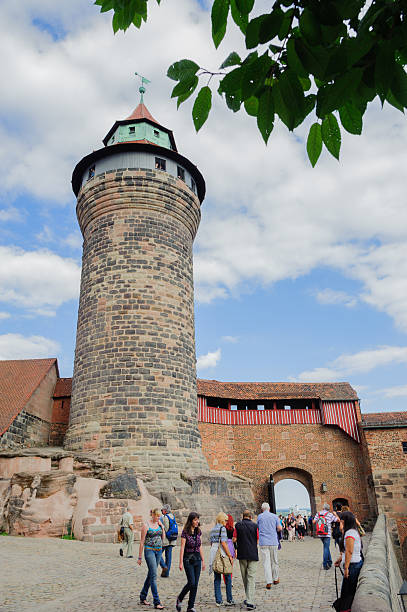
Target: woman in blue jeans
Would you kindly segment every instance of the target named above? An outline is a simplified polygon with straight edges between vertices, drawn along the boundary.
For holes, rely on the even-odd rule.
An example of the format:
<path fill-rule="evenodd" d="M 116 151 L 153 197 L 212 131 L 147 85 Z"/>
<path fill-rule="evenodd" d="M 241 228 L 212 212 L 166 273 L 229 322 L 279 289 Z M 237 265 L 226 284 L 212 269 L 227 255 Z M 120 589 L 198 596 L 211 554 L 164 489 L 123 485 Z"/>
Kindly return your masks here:
<path fill-rule="evenodd" d="M 211 550 L 210 555 L 210 574 L 213 570 L 213 566 L 218 548 L 221 547 L 221 554 L 225 557 L 227 556 L 233 565 L 233 557 L 229 548 L 228 543 L 227 531 L 225 526 L 228 520 L 228 515 L 220 511 L 216 518 L 216 522 L 210 533 Z M 219 608 L 222 604 L 221 579 L 222 575 L 214 571 L 214 590 L 216 604 Z M 235 605 L 232 594 L 232 574 L 224 574 L 226 590 L 227 605 Z"/>
<path fill-rule="evenodd" d="M 140 604 L 147 606 L 151 604 L 147 601 L 148 591 L 150 587 L 153 597 L 154 608 L 160 610 L 164 609 L 164 606 L 161 604 L 157 588 L 157 570 L 162 554 L 162 545 L 164 529 L 160 519 L 161 513 L 159 509 L 153 509 L 151 512 L 151 520 L 144 524 L 141 531 L 139 554 L 137 563 L 141 566 L 143 549 L 145 559 L 148 569 L 148 573 L 144 584 L 140 594 Z"/>
<path fill-rule="evenodd" d="M 199 514 L 192 511 L 189 515 L 181 535 L 181 542 L 179 570 L 185 570 L 187 579 L 187 583 L 183 588 L 176 601 L 176 608 L 177 612 L 181 612 L 181 604 L 186 595 L 189 593 L 187 612 L 196 612 L 194 607 L 201 570 L 205 570 L 205 565 L 201 540 L 201 530 L 199 526 Z"/>
<path fill-rule="evenodd" d="M 350 612 L 356 591 L 359 574 L 363 564 L 362 545 L 360 536 L 358 532 L 355 516 L 351 512 L 347 511 L 341 513 L 340 518 L 341 518 L 340 525 L 343 537 L 340 543 L 340 556 L 335 562 L 335 566 L 339 567 L 343 565 L 343 579 L 340 598 L 334 604 L 335 609 L 339 612 Z"/>

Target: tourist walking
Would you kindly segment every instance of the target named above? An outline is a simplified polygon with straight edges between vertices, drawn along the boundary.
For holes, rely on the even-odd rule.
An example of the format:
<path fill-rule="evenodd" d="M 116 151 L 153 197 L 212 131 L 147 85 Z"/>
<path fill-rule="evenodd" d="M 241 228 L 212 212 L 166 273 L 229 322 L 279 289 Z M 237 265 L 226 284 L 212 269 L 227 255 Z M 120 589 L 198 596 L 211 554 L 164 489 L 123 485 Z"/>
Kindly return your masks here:
<path fill-rule="evenodd" d="M 290 513 L 287 518 L 286 525 L 287 523 L 288 538 L 288 542 L 290 542 L 294 541 L 295 531 L 295 520 L 294 516 Z"/>
<path fill-rule="evenodd" d="M 234 524 L 234 521 L 232 515 L 228 514 L 228 519 L 225 526 L 227 534 L 228 540 L 228 544 L 229 550 L 233 558 L 237 557 L 236 556 L 236 551 L 235 546 L 233 542 Z M 224 581 L 226 585 L 226 579 L 224 574 Z M 231 574 L 231 578 L 233 581 L 233 574 Z"/>
<path fill-rule="evenodd" d="M 140 594 L 140 604 L 148 606 L 151 604 L 147 601 L 148 592 L 150 588 L 152 593 L 154 608 L 161 610 L 165 608 L 161 603 L 158 593 L 157 584 L 157 570 L 162 554 L 162 546 L 164 531 L 163 525 L 160 520 L 161 513 L 158 508 L 151 511 L 151 518 L 142 526 L 138 560 L 137 563 L 141 565 L 143 549 L 144 549 L 144 556 L 148 569 L 147 576 Z"/>
<path fill-rule="evenodd" d="M 296 519 L 296 523 L 297 535 L 299 540 L 302 541 L 304 540 L 305 532 L 305 523 L 303 517 L 299 514 Z"/>
<path fill-rule="evenodd" d="M 226 525 L 229 516 L 221 511 L 216 518 L 216 522 L 210 533 L 210 540 L 211 546 L 209 566 L 209 573 L 214 573 L 214 590 L 216 606 L 220 607 L 223 603 L 222 599 L 221 584 L 221 578 L 222 574 L 217 572 L 213 567 L 218 549 L 220 547 L 220 554 L 224 557 L 228 557 L 231 564 L 233 564 L 234 554 L 232 554 L 229 548 Z M 232 594 L 232 577 L 231 573 L 223 573 L 226 587 L 226 595 L 227 601 L 226 605 L 235 605 Z"/>
<path fill-rule="evenodd" d="M 339 567 L 343 566 L 343 579 L 340 598 L 334 602 L 333 606 L 337 612 L 347 612 L 351 609 L 357 586 L 358 579 L 361 568 L 363 564 L 362 547 L 361 539 L 358 530 L 355 516 L 349 510 L 341 513 L 340 527 L 343 535 L 340 544 L 340 555 L 335 562 L 335 566 Z"/>
<path fill-rule="evenodd" d="M 169 504 L 165 504 L 161 510 L 162 514 L 161 519 L 164 528 L 163 547 L 163 553 L 160 561 L 160 565 L 162 568 L 161 576 L 165 578 L 169 576 L 171 566 L 173 547 L 177 544 L 178 528 L 174 515 L 171 511 L 171 507 Z"/>
<path fill-rule="evenodd" d="M 258 529 L 256 524 L 252 520 L 252 513 L 248 510 L 243 511 L 243 519 L 235 524 L 234 535 L 233 540 L 236 544 L 237 550 L 237 557 L 239 561 L 240 569 L 246 595 L 245 603 L 247 610 L 253 610 L 256 608 L 255 601 L 255 582 L 258 559 L 258 550 L 257 546 L 258 536 Z"/>
<path fill-rule="evenodd" d="M 328 503 L 323 503 L 323 510 L 317 513 L 312 521 L 316 526 L 316 536 L 319 537 L 322 542 L 323 548 L 323 566 L 325 570 L 329 570 L 332 565 L 332 560 L 330 550 L 331 530 L 331 526 L 333 522 L 339 521 L 339 518 L 336 512 L 330 512 L 330 507 Z"/>
<path fill-rule="evenodd" d="M 189 593 L 187 612 L 196 612 L 194 607 L 201 570 L 205 570 L 205 563 L 202 548 L 201 537 L 202 533 L 199 524 L 199 514 L 191 511 L 186 522 L 181 535 L 181 543 L 179 569 L 185 571 L 187 579 L 187 583 L 183 588 L 176 601 L 176 608 L 177 612 L 181 612 L 181 605 L 184 598 Z"/>
<path fill-rule="evenodd" d="M 120 556 L 124 556 L 124 546 L 127 545 L 126 554 L 125 556 L 132 559 L 133 555 L 134 529 L 134 524 L 133 517 L 129 511 L 127 506 L 126 507 L 120 521 L 120 528 L 123 528 L 123 534 L 120 548 L 119 552 Z"/>
<path fill-rule="evenodd" d="M 258 515 L 257 523 L 259 534 L 259 541 L 260 553 L 263 565 L 266 585 L 267 590 L 271 588 L 272 583 L 276 585 L 279 583 L 278 548 L 278 534 L 282 529 L 280 520 L 278 516 L 270 511 L 269 503 L 265 502 L 261 505 L 262 513 Z"/>

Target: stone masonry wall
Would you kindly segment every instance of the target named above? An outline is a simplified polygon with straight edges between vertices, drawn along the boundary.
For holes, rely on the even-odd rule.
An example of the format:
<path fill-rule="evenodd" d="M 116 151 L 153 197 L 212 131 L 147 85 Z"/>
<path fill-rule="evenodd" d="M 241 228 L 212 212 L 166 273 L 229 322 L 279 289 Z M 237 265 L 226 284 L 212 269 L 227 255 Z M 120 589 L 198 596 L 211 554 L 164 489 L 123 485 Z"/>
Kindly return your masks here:
<path fill-rule="evenodd" d="M 389 522 L 390 529 L 394 526 L 392 536 L 399 542 L 404 564 L 404 575 L 407 575 L 407 455 L 403 451 L 402 442 L 407 442 L 407 427 L 382 428 L 365 429 L 365 433 L 372 470 L 374 488 L 379 512 L 385 512 L 388 518 L 394 520 Z"/>
<path fill-rule="evenodd" d="M 115 464 L 134 467 L 137 473 L 178 474 L 182 470 L 209 471 L 202 452 L 197 419 L 192 256 L 192 245 L 200 220 L 200 202 L 184 182 L 161 171 L 128 169 L 102 173 L 86 183 L 79 194 L 77 212 L 84 239 L 83 263 L 70 422 L 64 445 L 70 449 L 93 450 Z"/>
<path fill-rule="evenodd" d="M 250 478 L 253 482 L 254 495 L 258 505 L 267 498 L 267 484 L 270 474 L 274 475 L 275 482 L 287 478 L 295 478 L 304 484 L 308 490 L 311 500 L 311 505 L 319 507 L 325 501 L 331 503 L 334 498 L 346 498 L 362 522 L 371 514 L 368 498 L 363 456 L 360 445 L 335 426 L 309 425 L 229 426 L 199 423 L 203 444 L 203 448 L 211 470 L 229 470 L 236 474 Z M 326 482 L 328 490 L 325 494 L 321 492 L 321 484 Z"/>
<path fill-rule="evenodd" d="M 15 448 L 21 446 L 26 446 L 30 447 L 47 445 L 49 443 L 51 415 L 52 409 L 52 397 L 57 378 L 57 372 L 54 365 L 34 392 L 24 408 L 13 421 L 5 433 L 0 438 L 0 447 L 7 448 Z"/>

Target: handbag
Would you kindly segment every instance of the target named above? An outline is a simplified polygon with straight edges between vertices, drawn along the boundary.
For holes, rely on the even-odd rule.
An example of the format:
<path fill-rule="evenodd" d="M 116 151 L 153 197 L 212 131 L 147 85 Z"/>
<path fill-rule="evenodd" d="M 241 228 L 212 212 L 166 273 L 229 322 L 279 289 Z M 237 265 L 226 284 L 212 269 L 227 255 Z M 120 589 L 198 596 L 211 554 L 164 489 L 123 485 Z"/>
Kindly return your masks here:
<path fill-rule="evenodd" d="M 233 570 L 232 564 L 228 556 L 223 556 L 221 552 L 221 543 L 220 539 L 221 533 L 220 529 L 219 536 L 219 544 L 213 564 L 213 571 L 220 574 L 231 574 Z"/>
<path fill-rule="evenodd" d="M 357 529 L 360 536 L 362 537 L 366 535 L 366 533 L 362 525 L 360 523 L 358 526 L 357 524 Z"/>

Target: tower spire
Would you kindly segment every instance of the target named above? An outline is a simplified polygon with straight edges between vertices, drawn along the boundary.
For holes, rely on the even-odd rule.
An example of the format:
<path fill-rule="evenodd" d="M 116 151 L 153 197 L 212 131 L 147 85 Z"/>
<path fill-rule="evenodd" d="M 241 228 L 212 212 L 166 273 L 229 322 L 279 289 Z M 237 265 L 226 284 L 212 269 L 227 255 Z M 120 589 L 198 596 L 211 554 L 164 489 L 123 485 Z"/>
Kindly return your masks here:
<path fill-rule="evenodd" d="M 144 95 L 146 92 L 146 90 L 144 86 L 145 85 L 150 84 L 148 83 L 152 82 L 145 77 L 136 72 L 135 71 L 135 75 L 140 78 L 141 82 L 141 84 L 139 88 L 139 91 L 141 95 L 140 104 L 144 104 Z"/>

